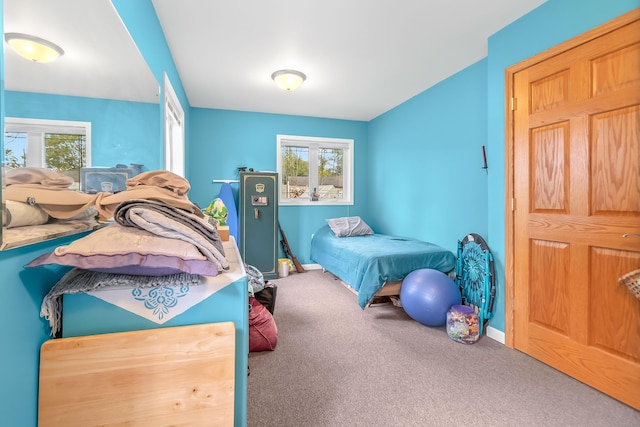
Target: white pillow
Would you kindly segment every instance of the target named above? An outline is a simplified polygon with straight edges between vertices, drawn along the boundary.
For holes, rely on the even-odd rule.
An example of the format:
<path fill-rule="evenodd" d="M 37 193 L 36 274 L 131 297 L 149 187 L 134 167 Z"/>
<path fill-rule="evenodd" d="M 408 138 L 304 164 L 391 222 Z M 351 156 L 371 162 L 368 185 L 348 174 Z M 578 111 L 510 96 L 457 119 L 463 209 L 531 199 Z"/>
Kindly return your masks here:
<path fill-rule="evenodd" d="M 329 219 L 328 224 L 331 229 L 337 237 L 361 236 L 374 234 L 373 230 L 358 216 L 354 216 L 350 217 L 345 217 Z"/>

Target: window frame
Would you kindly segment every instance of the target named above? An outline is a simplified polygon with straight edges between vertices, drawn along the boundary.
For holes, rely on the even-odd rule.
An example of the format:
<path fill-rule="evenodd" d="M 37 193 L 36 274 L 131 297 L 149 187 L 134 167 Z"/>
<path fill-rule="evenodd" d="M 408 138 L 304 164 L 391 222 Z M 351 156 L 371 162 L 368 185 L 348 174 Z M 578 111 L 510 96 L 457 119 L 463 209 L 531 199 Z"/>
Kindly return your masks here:
<path fill-rule="evenodd" d="M 340 199 L 321 199 L 313 202 L 310 198 L 286 198 L 282 197 L 282 179 L 278 178 L 278 185 L 279 205 L 288 206 L 314 206 L 321 205 L 325 206 L 346 205 L 354 205 L 354 139 L 284 135 L 278 134 L 276 138 L 277 145 L 276 150 L 277 170 L 279 177 L 282 177 L 282 169 L 283 165 L 282 158 L 283 147 L 292 146 L 309 148 L 309 190 L 318 186 L 318 172 L 317 174 L 318 163 L 317 148 L 338 148 L 343 150 L 343 197 Z M 313 169 L 316 173 L 311 173 Z M 316 155 L 312 156 L 315 151 Z"/>
<path fill-rule="evenodd" d="M 62 134 L 85 135 L 85 167 L 91 167 L 91 122 L 26 118 L 10 117 L 5 117 L 5 121 L 4 132 L 23 132 L 28 134 L 28 139 L 27 143 L 29 147 L 38 149 L 40 153 L 36 158 L 39 160 L 39 167 L 44 167 L 45 134 Z M 2 153 L 2 162 L 4 166 L 4 150 Z M 36 141 L 35 134 L 39 134 Z"/>
<path fill-rule="evenodd" d="M 163 101 L 164 131 L 164 165 L 165 169 L 185 178 L 186 167 L 185 144 L 185 126 L 184 124 L 185 114 L 180 102 L 166 73 L 164 73 L 163 77 L 164 97 Z"/>

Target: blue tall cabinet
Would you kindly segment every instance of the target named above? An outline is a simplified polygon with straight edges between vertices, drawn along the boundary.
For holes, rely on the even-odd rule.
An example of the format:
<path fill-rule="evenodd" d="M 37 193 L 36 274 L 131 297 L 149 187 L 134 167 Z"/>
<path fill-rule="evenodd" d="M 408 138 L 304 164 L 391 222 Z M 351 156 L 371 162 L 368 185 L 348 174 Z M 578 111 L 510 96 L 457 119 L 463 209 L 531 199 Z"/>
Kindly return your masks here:
<path fill-rule="evenodd" d="M 245 263 L 257 268 L 266 279 L 274 279 L 278 277 L 277 264 L 279 239 L 278 238 L 278 174 L 274 172 L 241 172 L 240 177 L 239 200 L 239 245 L 241 256 Z"/>

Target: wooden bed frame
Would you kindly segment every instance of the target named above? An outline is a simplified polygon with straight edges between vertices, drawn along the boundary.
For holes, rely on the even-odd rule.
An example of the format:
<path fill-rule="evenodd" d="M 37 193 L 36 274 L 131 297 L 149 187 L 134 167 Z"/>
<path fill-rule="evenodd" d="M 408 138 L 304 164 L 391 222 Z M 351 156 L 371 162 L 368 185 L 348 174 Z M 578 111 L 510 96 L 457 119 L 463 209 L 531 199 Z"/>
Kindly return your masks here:
<path fill-rule="evenodd" d="M 382 303 L 391 302 L 391 299 L 384 297 L 397 297 L 399 298 L 402 280 L 395 280 L 393 281 L 385 282 L 381 289 L 373 296 L 372 301 L 369 305 L 374 305 Z M 328 273 L 335 277 L 344 286 L 353 293 L 357 295 L 357 291 L 354 289 L 341 279 L 329 271 L 322 267 L 322 273 Z"/>
<path fill-rule="evenodd" d="M 392 298 L 384 298 L 387 297 L 395 297 L 399 300 L 400 293 L 402 282 L 402 280 L 395 280 L 393 281 L 385 282 L 381 289 L 374 295 L 369 306 L 376 305 L 382 303 L 390 302 L 396 304 Z M 355 290 L 341 279 L 326 269 L 322 268 L 323 273 L 327 272 L 335 277 L 344 286 L 355 294 L 357 295 L 357 291 Z M 453 279 L 455 278 L 455 272 L 451 272 L 447 275 Z"/>
<path fill-rule="evenodd" d="M 395 296 L 399 296 L 402 282 L 402 280 L 393 281 L 385 282 L 384 286 L 374 295 L 374 297 Z"/>

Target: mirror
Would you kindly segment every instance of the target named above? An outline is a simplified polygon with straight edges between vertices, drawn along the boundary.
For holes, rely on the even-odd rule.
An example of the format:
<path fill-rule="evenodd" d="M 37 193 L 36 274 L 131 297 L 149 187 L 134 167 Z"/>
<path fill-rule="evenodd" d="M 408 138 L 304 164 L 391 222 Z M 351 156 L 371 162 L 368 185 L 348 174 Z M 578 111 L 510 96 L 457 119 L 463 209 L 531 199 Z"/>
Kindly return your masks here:
<path fill-rule="evenodd" d="M 90 123 L 91 134 L 87 146 L 87 167 L 114 167 L 118 165 L 142 165 L 154 169 L 162 155 L 160 112 L 159 105 L 159 85 L 110 0 L 4 0 L 4 32 L 29 34 L 49 41 L 61 47 L 65 54 L 53 62 L 37 63 L 22 58 L 4 42 L 4 111 L 5 117 Z M 71 221 L 61 223 L 8 228 L 3 224 L 0 249 L 6 249 L 91 230 L 94 225 Z M 1 154 L 4 165 L 5 146 Z"/>

